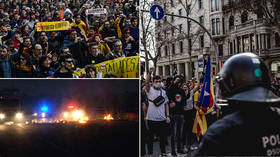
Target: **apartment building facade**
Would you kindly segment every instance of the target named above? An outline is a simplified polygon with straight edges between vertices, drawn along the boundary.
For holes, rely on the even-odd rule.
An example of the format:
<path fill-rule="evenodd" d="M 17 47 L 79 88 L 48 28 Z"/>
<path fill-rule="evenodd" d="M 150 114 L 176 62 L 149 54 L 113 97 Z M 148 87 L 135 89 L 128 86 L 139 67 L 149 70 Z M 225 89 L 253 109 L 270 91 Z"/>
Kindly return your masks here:
<path fill-rule="evenodd" d="M 263 58 L 267 66 L 271 69 L 273 73 L 279 74 L 280 68 L 280 37 L 277 29 L 268 24 L 263 17 L 264 16 L 254 14 L 245 10 L 236 10 L 234 0 L 164 0 L 159 2 L 164 8 L 166 13 L 188 16 L 199 22 L 201 24 L 210 32 L 213 40 L 196 24 L 185 19 L 169 16 L 165 16 L 163 20 L 156 23 L 156 27 L 157 53 L 160 53 L 160 58 L 157 65 L 157 74 L 166 77 L 173 75 L 175 71 L 179 74 L 184 75 L 188 79 L 199 76 L 200 71 L 198 60 L 205 59 L 210 55 L 212 62 L 213 72 L 216 73 L 216 52 L 219 60 L 218 66 L 222 65 L 226 59 L 235 54 L 243 52 L 253 52 Z M 217 46 L 215 50 L 213 42 L 215 42 Z"/>

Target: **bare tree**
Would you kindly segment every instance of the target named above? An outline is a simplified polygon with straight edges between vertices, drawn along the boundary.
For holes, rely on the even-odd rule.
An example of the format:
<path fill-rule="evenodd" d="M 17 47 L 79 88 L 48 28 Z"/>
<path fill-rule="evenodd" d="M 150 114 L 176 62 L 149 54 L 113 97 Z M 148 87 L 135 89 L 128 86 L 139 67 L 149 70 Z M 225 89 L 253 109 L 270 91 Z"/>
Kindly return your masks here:
<path fill-rule="evenodd" d="M 166 30 L 174 29 L 179 31 L 180 33 L 180 39 L 187 40 L 188 42 L 190 38 L 191 39 L 191 43 L 188 43 L 187 54 L 188 52 L 189 58 L 189 63 L 193 62 L 192 61 L 191 59 L 192 57 L 192 53 L 193 49 L 192 48 L 195 43 L 197 43 L 197 40 L 200 35 L 204 35 L 205 33 L 205 31 L 199 27 L 191 27 L 191 20 L 183 19 L 181 20 L 186 20 L 188 24 L 186 32 L 180 30 L 180 29 L 177 25 L 173 25 L 175 24 L 168 21 L 168 20 L 163 23 L 168 25 L 164 25 Z M 199 2 L 196 0 L 179 0 L 179 5 L 181 5 L 186 13 L 184 16 L 191 18 L 191 16 L 195 17 L 196 16 L 192 14 L 194 13 L 193 11 L 196 6 L 196 4 Z M 190 66 L 188 66 L 189 68 L 188 70 L 190 74 L 192 74 L 194 69 Z M 160 45 L 164 45 L 164 43 L 169 42 L 165 40 L 167 39 L 157 42 L 162 44 Z M 157 35 L 159 36 L 163 36 L 161 34 L 165 33 L 163 32 L 159 32 L 161 33 Z"/>

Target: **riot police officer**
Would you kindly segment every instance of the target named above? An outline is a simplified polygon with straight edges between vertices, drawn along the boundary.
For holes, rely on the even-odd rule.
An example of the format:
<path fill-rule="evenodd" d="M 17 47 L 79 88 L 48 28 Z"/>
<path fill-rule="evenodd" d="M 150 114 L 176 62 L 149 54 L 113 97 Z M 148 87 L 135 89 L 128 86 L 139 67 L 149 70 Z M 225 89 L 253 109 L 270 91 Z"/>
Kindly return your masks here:
<path fill-rule="evenodd" d="M 228 106 L 233 112 L 212 124 L 207 131 L 204 136 L 195 155 L 202 156 L 218 156 L 222 155 L 231 156 L 247 155 L 262 156 L 268 156 L 275 155 L 280 156 L 280 98 L 275 95 L 270 89 L 270 75 L 268 70 L 262 60 L 256 55 L 252 53 L 243 53 L 232 56 L 228 59 L 221 70 L 216 79 L 218 86 L 217 90 L 219 91 L 216 97 L 225 99 L 223 102 L 227 101 Z"/>

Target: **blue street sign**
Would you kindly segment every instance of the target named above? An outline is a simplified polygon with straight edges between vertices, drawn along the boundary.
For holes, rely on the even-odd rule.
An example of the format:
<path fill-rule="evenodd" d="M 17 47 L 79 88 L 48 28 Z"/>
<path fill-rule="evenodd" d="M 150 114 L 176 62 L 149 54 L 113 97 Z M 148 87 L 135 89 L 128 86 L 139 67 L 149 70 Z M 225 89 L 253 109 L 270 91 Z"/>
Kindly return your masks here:
<path fill-rule="evenodd" d="M 164 11 L 162 7 L 158 5 L 153 5 L 150 10 L 150 13 L 152 17 L 156 20 L 161 20 L 162 19 L 164 15 Z"/>

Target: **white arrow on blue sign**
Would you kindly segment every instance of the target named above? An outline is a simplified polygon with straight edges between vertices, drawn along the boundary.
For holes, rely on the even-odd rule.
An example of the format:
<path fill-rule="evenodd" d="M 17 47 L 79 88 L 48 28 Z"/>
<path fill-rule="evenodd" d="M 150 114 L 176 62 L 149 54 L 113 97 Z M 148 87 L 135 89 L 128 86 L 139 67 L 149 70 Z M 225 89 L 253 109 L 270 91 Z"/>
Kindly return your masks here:
<path fill-rule="evenodd" d="M 164 15 L 164 11 L 162 7 L 158 5 L 153 5 L 150 10 L 150 13 L 152 17 L 156 20 L 161 20 L 162 19 Z"/>

